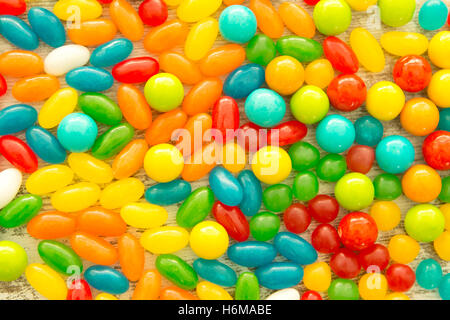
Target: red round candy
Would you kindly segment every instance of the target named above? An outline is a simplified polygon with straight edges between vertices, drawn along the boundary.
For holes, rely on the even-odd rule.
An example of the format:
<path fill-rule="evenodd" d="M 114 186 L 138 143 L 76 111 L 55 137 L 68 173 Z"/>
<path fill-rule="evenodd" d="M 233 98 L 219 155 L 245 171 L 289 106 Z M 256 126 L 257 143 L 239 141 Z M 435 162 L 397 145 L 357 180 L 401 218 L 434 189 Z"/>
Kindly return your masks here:
<path fill-rule="evenodd" d="M 415 282 L 415 274 L 413 270 L 407 265 L 401 264 L 393 264 L 386 270 L 386 278 L 390 289 L 395 292 L 403 292 L 407 291 L 412 288 Z"/>
<path fill-rule="evenodd" d="M 255 152 L 259 150 L 259 149 L 267 144 L 267 132 L 265 131 L 259 126 L 251 122 L 249 122 L 242 125 L 239 129 L 236 135 L 237 143 L 248 152 Z M 266 132 L 266 134 L 263 133 Z"/>
<path fill-rule="evenodd" d="M 388 249 L 384 246 L 380 244 L 375 244 L 370 247 L 360 251 L 358 257 L 360 263 L 363 269 L 369 273 L 374 272 L 380 272 L 384 270 L 388 266 L 390 257 Z"/>
<path fill-rule="evenodd" d="M 318 252 L 323 253 L 335 253 L 340 249 L 341 243 L 339 236 L 336 229 L 332 225 L 328 224 L 319 224 L 313 232 L 311 236 L 311 244 Z"/>
<path fill-rule="evenodd" d="M 325 39 L 323 43 L 323 47 L 324 53 L 326 57 L 330 62 L 334 68 L 344 74 L 352 74 L 356 73 L 359 69 L 359 62 L 356 55 L 348 44 L 338 38 L 333 36 L 330 36 Z"/>
<path fill-rule="evenodd" d="M 146 81 L 159 72 L 159 65 L 158 61 L 151 57 L 139 57 L 135 58 L 131 58 L 123 61 L 114 66 L 112 70 L 112 74 L 115 80 L 120 81 L 118 82 L 133 84 L 146 82 Z"/>
<path fill-rule="evenodd" d="M 308 210 L 304 205 L 299 203 L 295 203 L 288 207 L 285 211 L 283 217 L 284 223 L 288 231 L 295 233 L 301 233 L 305 232 L 308 228 L 311 222 L 311 216 Z"/>
<path fill-rule="evenodd" d="M 301 296 L 301 300 L 322 300 L 322 298 L 320 294 L 318 292 L 310 290 L 311 291 L 307 291 Z"/>
<path fill-rule="evenodd" d="M 427 136 L 427 137 L 424 141 L 422 149 L 424 158 L 428 165 L 437 170 L 450 170 L 450 132 L 441 130 L 440 131 L 436 131 Z"/>
<path fill-rule="evenodd" d="M 359 275 L 361 268 L 357 255 L 352 251 L 346 248 L 341 248 L 331 257 L 330 262 L 330 267 L 332 270 L 338 277 L 346 279 L 351 279 L 356 277 Z"/>
<path fill-rule="evenodd" d="M 343 217 L 339 224 L 338 229 L 338 233 L 344 246 L 351 250 L 359 251 L 372 246 L 375 242 L 378 236 L 378 231 L 376 223 L 372 217 L 366 213 L 360 212 L 352 212 Z"/>
<path fill-rule="evenodd" d="M 26 2 L 23 0 L 0 0 L 0 15 L 14 15 L 16 16 L 25 13 L 26 9 Z"/>
<path fill-rule="evenodd" d="M 5 79 L 0 73 L 0 96 L 3 96 L 7 91 L 7 84 Z"/>
<path fill-rule="evenodd" d="M 268 132 L 267 140 L 268 144 L 273 145 L 284 146 L 292 144 L 301 140 L 307 135 L 308 130 L 305 124 L 295 120 L 291 120 L 293 121 L 288 121 L 280 124 L 270 129 Z"/>
<path fill-rule="evenodd" d="M 339 205 L 337 201 L 333 197 L 326 195 L 318 195 L 314 198 L 308 202 L 308 208 L 309 212 L 313 218 L 317 221 L 321 223 L 327 223 L 331 222 L 335 220 L 339 212 Z"/>
<path fill-rule="evenodd" d="M 38 166 L 38 160 L 35 154 L 29 146 L 25 142 L 14 136 L 8 135 L 0 137 L 0 152 L 5 158 L 7 160 L 18 169 L 26 173 L 32 173 L 37 170 Z"/>
<path fill-rule="evenodd" d="M 362 145 L 357 145 L 350 148 L 346 157 L 347 166 L 349 170 L 365 174 L 369 172 L 373 165 L 375 158 L 375 152 L 373 148 L 368 146 Z"/>
<path fill-rule="evenodd" d="M 249 228 L 249 224 L 247 220 L 241 210 L 237 207 L 233 207 L 225 205 L 217 200 L 213 207 L 212 211 L 214 216 L 218 223 L 222 225 L 225 229 L 230 237 L 240 242 L 245 241 L 248 239 L 250 232 Z"/>
<path fill-rule="evenodd" d="M 327 90 L 327 94 L 333 107 L 341 111 L 352 111 L 357 109 L 363 105 L 366 100 L 367 94 L 367 88 L 364 82 L 361 78 L 356 75 L 352 74 L 341 74 L 334 78 L 329 85 Z"/>
<path fill-rule="evenodd" d="M 428 61 L 424 58 L 420 56 L 413 55 L 409 55 L 401 58 L 397 61 L 394 67 L 393 72 L 393 77 L 395 82 L 404 90 L 410 92 L 418 92 L 423 90 L 427 87 L 431 80 L 432 74 L 432 70 L 430 65 Z"/>
<path fill-rule="evenodd" d="M 167 6 L 164 1 L 160 0 L 144 0 L 139 7 L 139 15 L 145 25 L 146 24 L 152 26 L 158 26 L 164 23 L 167 19 L 168 15 L 168 11 Z"/>
<path fill-rule="evenodd" d="M 219 130 L 222 136 L 221 139 L 215 135 L 216 142 L 223 143 L 230 140 L 234 139 L 235 135 L 235 130 L 239 128 L 239 124 L 240 118 L 239 109 L 237 103 L 233 98 L 226 96 L 219 98 L 213 107 L 212 114 L 212 128 Z"/>
<path fill-rule="evenodd" d="M 69 287 L 67 292 L 67 296 L 66 300 L 92 300 L 92 295 L 91 290 L 88 284 L 85 280 L 81 279 L 77 279 L 79 280 L 74 280 Z"/>

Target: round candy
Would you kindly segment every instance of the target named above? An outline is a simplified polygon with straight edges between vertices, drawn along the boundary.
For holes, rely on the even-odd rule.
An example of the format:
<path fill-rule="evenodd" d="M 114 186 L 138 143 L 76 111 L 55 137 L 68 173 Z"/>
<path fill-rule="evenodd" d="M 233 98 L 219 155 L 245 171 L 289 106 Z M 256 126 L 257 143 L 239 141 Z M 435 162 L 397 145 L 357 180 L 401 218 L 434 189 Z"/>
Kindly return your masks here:
<path fill-rule="evenodd" d="M 319 31 L 320 32 L 326 35 L 337 35 L 345 32 L 350 25 L 352 18 L 351 8 L 346 1 L 342 0 L 322 0 L 315 6 L 313 14 L 314 23 Z"/>
<path fill-rule="evenodd" d="M 360 210 L 368 207 L 373 202 L 374 194 L 374 187 L 371 180 L 366 176 L 362 174 L 358 173 L 351 173 L 347 174 L 339 180 L 335 186 L 335 193 L 336 199 L 341 206 L 349 210 Z"/>
<path fill-rule="evenodd" d="M 366 86 L 364 82 L 361 78 L 356 75 L 352 74 L 342 74 L 333 79 L 333 80 L 329 85 L 327 90 L 327 94 L 333 107 L 341 111 L 352 111 L 358 109 L 365 102 L 367 95 L 367 90 Z"/>
<path fill-rule="evenodd" d="M 364 270 L 369 273 L 374 272 L 382 272 L 388 266 L 390 258 L 388 249 L 384 246 L 380 244 L 374 244 L 374 245 L 360 251 L 358 255 L 358 260 Z"/>
<path fill-rule="evenodd" d="M 365 145 L 370 146 L 374 146 L 378 144 L 381 140 L 383 136 L 383 131 L 384 131 L 382 123 L 377 119 L 371 116 L 364 116 L 357 119 L 354 125 L 356 133 L 356 137 L 355 140 L 357 144 Z"/>
<path fill-rule="evenodd" d="M 442 187 L 441 192 L 439 195 L 439 200 L 441 200 L 443 202 L 449 203 L 450 201 L 450 176 L 448 176 L 442 179 Z"/>
<path fill-rule="evenodd" d="M 374 149 L 368 146 L 361 145 L 357 145 L 350 148 L 346 157 L 347 165 L 349 169 L 354 172 L 357 172 L 365 174 L 369 172 L 373 165 L 375 158 L 375 153 Z"/>
<path fill-rule="evenodd" d="M 267 65 L 265 73 L 265 77 L 267 85 L 273 90 L 277 92 L 282 95 L 290 95 L 297 91 L 303 84 L 304 80 L 304 69 L 301 63 L 296 59 L 292 57 L 288 56 L 281 56 L 274 59 Z"/>
<path fill-rule="evenodd" d="M 426 259 L 421 261 L 419 265 L 417 266 L 416 271 L 416 278 L 417 282 L 421 287 L 425 289 L 430 290 L 434 289 L 438 287 L 442 279 L 443 275 L 442 268 L 436 260 L 432 259 Z"/>
<path fill-rule="evenodd" d="M 435 131 L 426 138 L 423 143 L 422 150 L 424 158 L 428 165 L 437 170 L 450 170 L 450 132 L 446 131 Z"/>
<path fill-rule="evenodd" d="M 381 201 L 374 203 L 370 210 L 370 215 L 375 221 L 379 230 L 384 231 L 388 231 L 393 229 L 400 223 L 401 217 L 401 213 L 400 209 L 396 203 L 392 201 Z"/>
<path fill-rule="evenodd" d="M 267 36 L 263 34 L 256 34 L 250 41 L 247 46 L 246 51 L 246 55 L 248 60 L 259 65 L 266 66 L 271 60 L 275 58 L 277 52 L 276 50 L 276 46 L 273 40 Z"/>
<path fill-rule="evenodd" d="M 450 131 L 450 109 L 448 108 L 446 109 L 444 109 L 440 110 L 439 115 L 439 120 L 438 129 L 441 130 L 446 131 Z"/>
<path fill-rule="evenodd" d="M 87 115 L 80 113 L 72 113 L 63 118 L 60 123 L 57 130 L 57 136 L 59 141 L 63 147 L 71 152 L 84 152 L 89 150 L 93 145 L 97 137 L 98 130 L 97 125 L 93 119 Z"/>
<path fill-rule="evenodd" d="M 439 237 L 444 230 L 445 222 L 444 216 L 439 209 L 434 206 L 430 204 L 423 204 L 412 207 L 407 213 L 404 222 L 406 231 L 411 237 L 420 242 L 429 242 L 433 241 Z"/>
<path fill-rule="evenodd" d="M 450 97 L 446 93 L 450 88 L 450 70 L 446 69 L 444 70 L 440 70 L 433 74 L 429 85 L 427 90 L 428 96 L 438 107 L 445 108 L 450 108 Z"/>
<path fill-rule="evenodd" d="M 321 224 L 314 230 L 311 236 L 311 243 L 315 249 L 319 252 L 324 253 L 334 253 L 338 251 L 341 245 L 341 241 L 337 231 L 332 225 L 328 224 Z"/>
<path fill-rule="evenodd" d="M 334 71 L 332 66 L 330 62 L 326 59 L 319 59 L 309 63 L 305 70 L 305 82 L 309 85 L 313 85 L 318 87 L 322 89 L 326 88 L 334 78 Z"/>
<path fill-rule="evenodd" d="M 386 295 L 388 290 L 388 284 L 385 276 L 378 272 L 368 273 L 363 275 L 359 281 L 359 292 L 361 297 L 365 300 L 379 300 L 384 299 Z"/>
<path fill-rule="evenodd" d="M 389 26 L 394 27 L 399 27 L 404 25 L 411 21 L 413 18 L 416 6 L 416 0 L 378 0 L 378 6 L 380 10 L 382 22 Z"/>
<path fill-rule="evenodd" d="M 245 112 L 249 120 L 253 123 L 263 127 L 273 127 L 280 123 L 284 116 L 286 111 L 286 107 L 284 99 L 274 91 L 267 89 L 257 89 L 248 96 L 245 102 Z"/>
<path fill-rule="evenodd" d="M 291 159 L 286 151 L 278 147 L 274 146 L 267 146 L 260 149 L 254 156 L 252 160 L 252 170 L 256 177 L 262 182 L 268 184 L 275 184 L 280 182 L 286 179 L 289 175 L 291 171 L 292 167 Z"/>
<path fill-rule="evenodd" d="M 160 144 L 150 148 L 147 152 L 144 159 L 144 168 L 148 176 L 152 179 L 158 182 L 166 183 L 171 181 L 177 178 L 181 173 L 183 169 L 184 165 L 184 160 L 181 153 L 175 146 L 168 144 Z"/>
<path fill-rule="evenodd" d="M 331 282 L 331 270 L 329 266 L 326 262 L 316 262 L 305 267 L 304 271 L 303 282 L 306 288 L 316 291 L 322 292 L 326 291 L 329 287 Z"/>
<path fill-rule="evenodd" d="M 411 166 L 414 161 L 415 155 L 415 151 L 413 146 L 410 141 L 406 138 L 402 136 L 397 135 L 393 135 L 383 139 L 378 145 L 376 149 L 376 159 L 378 164 L 380 168 L 386 172 L 396 174 L 401 173 L 405 171 Z"/>
<path fill-rule="evenodd" d="M 436 252 L 441 259 L 445 261 L 450 261 L 450 231 L 444 231 L 434 242 L 434 247 Z"/>
<path fill-rule="evenodd" d="M 253 12 L 248 8 L 242 5 L 233 5 L 226 8 L 221 12 L 219 20 L 219 28 L 223 38 L 229 41 L 242 44 L 247 42 L 255 35 L 257 28 L 257 23 L 256 18 Z"/>
<path fill-rule="evenodd" d="M 287 209 L 291 205 L 292 201 L 292 191 L 290 187 L 284 184 L 276 184 L 278 185 L 273 185 L 264 190 L 263 195 L 263 202 L 265 207 L 269 210 L 273 212 L 281 212 Z M 295 189 L 295 182 L 294 187 Z"/>
<path fill-rule="evenodd" d="M 417 136 L 424 136 L 429 134 L 433 132 L 437 127 L 439 123 L 439 111 L 435 104 L 431 100 L 424 98 L 413 98 L 406 103 L 401 113 L 400 118 L 401 123 L 403 128 L 410 133 Z"/>
<path fill-rule="evenodd" d="M 449 11 L 448 10 L 446 3 L 440 0 L 427 0 L 422 6 L 419 12 L 419 23 L 422 28 L 426 30 L 431 30 L 431 31 L 439 29 L 445 25 L 447 20 Z"/>
<path fill-rule="evenodd" d="M 365 249 L 373 245 L 376 240 L 378 236 L 378 229 L 375 220 L 369 215 L 365 213 L 361 212 L 354 212 L 346 215 L 341 221 L 338 228 L 338 233 L 344 246 L 351 250 L 355 250 L 357 251 Z"/>
<path fill-rule="evenodd" d="M 267 241 L 273 239 L 278 232 L 280 227 L 280 218 L 276 214 L 269 212 L 260 212 L 252 217 L 249 223 L 250 229 L 251 234 L 255 240 L 262 241 Z"/>
<path fill-rule="evenodd" d="M 315 220 L 321 223 L 328 223 L 336 219 L 339 212 L 339 205 L 337 201 L 332 197 L 328 195 L 318 195 L 308 202 L 308 211 Z"/>
<path fill-rule="evenodd" d="M 228 247 L 229 240 L 228 235 L 225 229 L 219 223 L 211 221 L 205 221 L 201 222 L 194 227 L 191 232 L 189 241 L 191 247 L 195 254 L 201 258 L 211 260 L 216 259 L 223 255 L 226 251 Z"/>
<path fill-rule="evenodd" d="M 397 61 L 394 67 L 393 72 L 393 77 L 396 84 L 400 86 L 404 90 L 410 92 L 418 92 L 423 90 L 427 87 L 431 80 L 432 74 L 432 70 L 430 65 L 426 59 L 420 56 L 414 55 L 409 55 L 401 58 Z"/>
<path fill-rule="evenodd" d="M 318 149 L 314 146 L 307 142 L 299 141 L 292 145 L 289 150 L 289 155 L 292 161 L 292 165 L 295 170 L 300 171 L 304 171 L 315 167 L 320 159 L 320 153 Z"/>
<path fill-rule="evenodd" d="M 329 115 L 322 120 L 319 124 L 316 130 L 316 138 L 317 142 L 322 149 L 328 152 L 333 153 L 340 153 L 345 151 L 350 148 L 353 143 L 355 139 L 355 129 L 352 122 L 346 118 L 340 115 Z"/>
<path fill-rule="evenodd" d="M 404 194 L 410 199 L 415 202 L 424 203 L 430 202 L 437 198 L 441 192 L 442 184 L 441 179 L 438 173 L 432 168 L 426 165 L 414 165 L 405 173 L 402 179 L 402 186 Z"/>
<path fill-rule="evenodd" d="M 405 96 L 403 92 L 400 87 L 396 84 L 389 81 L 380 81 L 371 87 L 368 92 L 366 106 L 369 113 L 375 118 L 379 120 L 386 121 L 392 120 L 396 118 L 400 113 L 405 103 Z"/>
<path fill-rule="evenodd" d="M 328 97 L 324 91 L 320 88 L 312 85 L 304 86 L 293 95 L 290 102 L 290 105 L 293 116 L 299 121 L 305 124 L 312 124 L 316 123 L 320 121 L 325 117 L 328 112 L 329 108 L 329 101 Z"/>
<path fill-rule="evenodd" d="M 174 109 L 181 105 L 184 97 L 184 89 L 182 84 L 180 80 L 175 76 L 171 74 L 165 73 L 160 73 L 150 78 L 147 82 L 144 89 L 144 93 L 147 101 L 153 109 L 162 112 L 166 112 Z"/>
<path fill-rule="evenodd" d="M 4 240 L 6 241 L 0 241 L 0 281 L 13 281 L 19 278 L 23 273 L 28 263 L 28 258 L 26 253 L 24 249 L 19 245 L 14 242 Z"/>
<path fill-rule="evenodd" d="M 418 242 L 412 238 L 406 235 L 394 235 L 390 240 L 388 246 L 389 254 L 392 260 L 396 262 L 406 264 L 412 262 L 418 255 L 420 251 L 420 246 Z"/>
<path fill-rule="evenodd" d="M 333 281 L 330 285 L 328 289 L 328 297 L 332 300 L 359 300 L 359 293 L 357 285 L 351 280 L 345 279 L 340 279 L 340 278 Z"/>
<path fill-rule="evenodd" d="M 414 285 L 415 281 L 415 274 L 413 270 L 409 266 L 402 264 L 393 264 L 386 270 L 386 277 L 389 287 L 392 291 L 399 292 L 404 292 L 409 290 Z"/>
<path fill-rule="evenodd" d="M 287 230 L 293 233 L 301 233 L 305 232 L 308 228 L 311 222 L 311 216 L 308 209 L 303 205 L 299 203 L 296 203 L 289 206 L 284 213 L 283 220 Z"/>
<path fill-rule="evenodd" d="M 342 155 L 336 154 L 328 154 L 322 158 L 317 165 L 316 171 L 319 178 L 325 181 L 336 182 L 345 175 L 347 169 L 347 165 L 345 159 Z"/>
<path fill-rule="evenodd" d="M 375 190 L 375 197 L 379 200 L 384 200 L 388 201 L 397 199 L 402 193 L 402 188 L 401 183 L 399 178 L 393 174 L 385 173 L 379 175 L 375 178 L 373 182 Z"/>
<path fill-rule="evenodd" d="M 440 297 L 444 300 L 450 300 L 450 274 L 446 274 L 443 278 L 439 286 L 439 293 Z"/>
<path fill-rule="evenodd" d="M 450 41 L 450 31 L 441 31 L 432 37 L 429 44 L 428 51 L 428 56 L 433 64 L 440 68 L 446 69 L 450 69 L 450 62 L 446 58 L 450 51 L 449 45 Z"/>

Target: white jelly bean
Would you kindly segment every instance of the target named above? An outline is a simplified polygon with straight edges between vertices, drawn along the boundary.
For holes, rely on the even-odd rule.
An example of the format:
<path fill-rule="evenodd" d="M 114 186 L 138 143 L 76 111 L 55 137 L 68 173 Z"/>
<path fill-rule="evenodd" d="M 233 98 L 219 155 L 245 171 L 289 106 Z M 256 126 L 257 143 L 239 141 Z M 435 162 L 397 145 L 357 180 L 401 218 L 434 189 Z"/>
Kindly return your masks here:
<path fill-rule="evenodd" d="M 76 68 L 87 64 L 90 58 L 90 53 L 89 49 L 85 47 L 80 45 L 70 44 L 55 49 L 48 54 L 44 61 L 44 69 L 46 73 L 56 76 L 60 76 Z"/>
<path fill-rule="evenodd" d="M 286 289 L 278 290 L 267 297 L 266 300 L 300 300 L 300 295 L 298 291 L 298 290 L 292 288 L 288 288 Z"/>
<path fill-rule="evenodd" d="M 8 204 L 14 199 L 18 192 L 21 186 L 22 180 L 22 176 L 21 172 L 17 169 L 13 168 L 10 168 L 0 172 L 0 209 L 4 207 Z"/>

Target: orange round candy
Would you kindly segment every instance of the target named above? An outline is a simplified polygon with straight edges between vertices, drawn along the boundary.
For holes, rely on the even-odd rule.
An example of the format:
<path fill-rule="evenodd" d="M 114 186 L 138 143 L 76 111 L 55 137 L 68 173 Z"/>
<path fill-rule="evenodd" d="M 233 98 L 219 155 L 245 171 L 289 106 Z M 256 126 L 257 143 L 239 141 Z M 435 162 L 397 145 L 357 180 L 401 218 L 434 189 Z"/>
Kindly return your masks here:
<path fill-rule="evenodd" d="M 166 72 L 175 75 L 183 83 L 189 85 L 193 85 L 197 83 L 202 79 L 202 75 L 198 66 L 193 62 L 188 59 L 183 55 L 179 53 L 168 51 L 170 52 L 165 52 L 160 55 L 159 58 L 160 69 Z"/>
<path fill-rule="evenodd" d="M 111 18 L 121 33 L 127 38 L 132 41 L 136 41 L 140 40 L 143 36 L 144 32 L 144 26 L 142 21 L 139 15 L 133 7 L 128 1 L 124 0 L 113 0 L 110 6 L 110 12 Z"/>
<path fill-rule="evenodd" d="M 141 130 L 147 129 L 151 125 L 152 121 L 152 114 L 151 109 L 146 100 L 142 92 L 135 86 L 131 84 L 123 84 L 119 86 L 117 93 L 117 98 L 118 104 L 127 122 L 131 125 L 136 129 Z"/>
<path fill-rule="evenodd" d="M 108 242 L 100 237 L 94 236 L 84 232 L 77 232 L 72 235 L 70 239 L 70 243 L 72 248 L 80 257 L 89 261 L 95 264 L 104 265 L 111 265 L 117 262 L 118 258 L 118 253 L 116 248 Z"/>
<path fill-rule="evenodd" d="M 288 29 L 295 34 L 299 36 L 309 38 L 313 38 L 316 30 L 314 22 L 312 18 L 307 11 L 302 8 L 298 4 L 290 2 L 284 2 L 279 6 L 278 11 L 282 20 Z"/>
<path fill-rule="evenodd" d="M 19 101 L 24 102 L 35 102 L 42 101 L 48 98 L 59 89 L 60 85 L 59 81 L 55 76 L 44 74 L 39 75 L 30 76 L 17 81 L 14 85 L 12 89 L 12 93 L 13 97 Z"/>
<path fill-rule="evenodd" d="M 184 112 L 189 115 L 194 115 L 200 113 L 208 112 L 213 106 L 216 101 L 221 97 L 223 85 L 222 81 L 218 78 L 207 78 L 194 85 L 185 97 L 183 101 L 182 108 Z"/>
<path fill-rule="evenodd" d="M 127 226 L 119 214 L 113 211 L 98 206 L 86 209 L 77 214 L 77 230 L 80 231 L 86 232 L 92 235 L 99 236 L 120 236 L 126 232 Z"/>
<path fill-rule="evenodd" d="M 136 281 L 140 279 L 143 272 L 145 260 L 145 251 L 138 239 L 129 233 L 124 233 L 118 240 L 118 248 L 119 260 L 122 271 L 129 281 Z"/>
<path fill-rule="evenodd" d="M 144 47 L 148 52 L 153 53 L 160 53 L 171 49 L 178 45 L 181 45 L 185 40 L 189 31 L 189 27 L 188 24 L 177 19 L 167 21 L 161 25 L 151 29 L 144 39 Z"/>
<path fill-rule="evenodd" d="M 157 144 L 166 143 L 170 141 L 175 130 L 183 128 L 187 121 L 187 114 L 180 108 L 178 108 L 162 114 L 161 114 L 155 119 L 150 127 L 146 131 L 145 137 L 148 144 L 152 146 Z"/>
<path fill-rule="evenodd" d="M 43 72 L 44 68 L 42 59 L 39 55 L 35 53 L 30 51 L 20 50 L 13 50 L 5 52 L 0 55 L 0 74 L 7 77 L 18 77 L 16 78 L 26 77 L 39 74 Z"/>
<path fill-rule="evenodd" d="M 439 111 L 436 105 L 430 100 L 426 98 L 413 98 L 407 102 L 401 112 L 400 116 L 400 120 L 403 128 L 410 133 L 417 136 L 424 136 L 429 134 L 433 132 L 437 127 L 439 123 Z"/>
<path fill-rule="evenodd" d="M 430 202 L 437 198 L 441 191 L 442 186 L 442 182 L 440 177 L 438 173 L 432 168 L 429 166 L 420 164 L 413 166 L 407 170 L 402 179 L 402 185 L 403 191 L 406 196 L 413 201 L 420 203 L 425 203 Z"/>
<path fill-rule="evenodd" d="M 274 59 L 270 62 L 266 68 L 265 75 L 266 82 L 269 88 L 277 92 L 282 95 L 290 95 L 297 91 L 304 83 L 304 69 L 301 63 L 297 60 L 289 56 L 281 56 Z"/>
<path fill-rule="evenodd" d="M 206 131 L 212 128 L 212 119 L 210 115 L 206 113 L 199 113 L 189 118 L 184 127 L 184 133 L 179 135 L 176 143 L 176 147 L 180 150 L 184 157 L 190 156 L 192 154 L 197 150 L 201 149 L 203 146 L 205 134 Z"/>
<path fill-rule="evenodd" d="M 129 177 L 133 175 L 142 168 L 146 152 L 148 151 L 148 146 L 147 142 L 143 139 L 137 139 L 128 143 L 125 147 L 115 158 L 113 162 L 112 167 L 114 178 L 119 179 L 124 179 Z"/>
<path fill-rule="evenodd" d="M 199 299 L 188 291 L 174 286 L 170 286 L 170 287 L 163 288 L 160 293 L 160 300 L 197 300 Z"/>
<path fill-rule="evenodd" d="M 113 39 L 117 33 L 117 29 L 115 25 L 112 20 L 108 19 L 95 19 L 97 20 L 83 21 L 75 28 L 68 28 L 67 33 L 70 40 L 76 44 L 87 46 L 97 46 L 107 42 Z"/>
<path fill-rule="evenodd" d="M 246 54 L 244 48 L 237 44 L 229 44 L 214 49 L 209 52 L 200 62 L 199 66 L 201 71 L 205 76 L 214 77 L 220 76 L 229 73 L 237 68 L 244 62 Z"/>
<path fill-rule="evenodd" d="M 149 270 L 144 272 L 139 280 L 133 293 L 132 300 L 156 300 L 159 298 L 162 279 L 161 276 L 157 270 Z"/>
<path fill-rule="evenodd" d="M 281 37 L 284 31 L 284 25 L 282 20 L 279 14 L 273 6 L 270 0 L 250 0 L 250 8 L 256 16 L 258 28 L 265 34 L 271 38 L 275 39 Z"/>
<path fill-rule="evenodd" d="M 40 214 L 36 216 L 28 222 L 27 227 L 27 232 L 33 237 L 39 239 L 55 239 L 68 237 L 76 231 L 76 220 L 74 215 L 66 213 L 55 211 L 51 211 Z"/>

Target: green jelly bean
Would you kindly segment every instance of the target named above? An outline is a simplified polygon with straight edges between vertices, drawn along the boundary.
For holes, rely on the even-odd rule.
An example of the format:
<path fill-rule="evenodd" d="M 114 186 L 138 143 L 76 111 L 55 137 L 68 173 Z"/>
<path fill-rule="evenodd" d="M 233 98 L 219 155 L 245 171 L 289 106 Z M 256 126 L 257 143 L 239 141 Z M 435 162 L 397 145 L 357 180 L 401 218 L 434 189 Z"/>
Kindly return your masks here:
<path fill-rule="evenodd" d="M 382 22 L 387 25 L 393 27 L 400 27 L 405 25 L 413 19 L 416 6 L 416 0 L 378 0 L 378 6 L 380 10 L 380 17 Z"/>
<path fill-rule="evenodd" d="M 330 300 L 359 300 L 359 291 L 357 285 L 351 280 L 338 278 L 338 279 L 333 280 L 328 289 L 328 295 Z"/>
<path fill-rule="evenodd" d="M 121 151 L 132 139 L 134 135 L 134 130 L 132 126 L 127 123 L 122 123 L 111 128 L 98 137 L 95 142 L 92 149 L 92 155 L 96 158 L 103 160 L 107 159 L 112 157 Z"/>
<path fill-rule="evenodd" d="M 373 183 L 375 190 L 375 195 L 376 199 L 385 201 L 389 201 L 397 199 L 402 193 L 402 189 L 401 182 L 399 178 L 393 174 L 385 173 L 379 175 L 374 179 Z"/>
<path fill-rule="evenodd" d="M 100 93 L 83 93 L 79 98 L 78 103 L 80 107 L 84 113 L 90 116 L 96 121 L 104 124 L 113 126 L 119 124 L 122 119 L 122 113 L 118 105 L 111 99 L 105 95 Z"/>
<path fill-rule="evenodd" d="M 347 168 L 347 164 L 345 159 L 342 155 L 336 154 L 328 154 L 322 158 L 317 165 L 316 172 L 318 176 L 321 180 L 332 182 L 336 182 L 345 175 Z"/>
<path fill-rule="evenodd" d="M 235 295 L 235 300 L 260 300 L 260 292 L 259 283 L 257 277 L 253 273 L 249 272 L 243 272 L 239 277 L 236 284 Z"/>
<path fill-rule="evenodd" d="M 266 241 L 270 240 L 274 238 L 278 232 L 280 227 L 280 218 L 276 214 L 269 212 L 260 212 L 252 217 L 249 224 L 251 234 L 255 240 L 262 241 Z"/>
<path fill-rule="evenodd" d="M 297 199 L 301 201 L 306 202 L 314 198 L 318 194 L 319 190 L 319 183 L 317 178 L 314 173 L 309 171 L 298 173 L 294 179 L 293 187 L 293 191 L 294 195 Z"/>
<path fill-rule="evenodd" d="M 20 226 L 25 224 L 33 218 L 40 210 L 42 206 L 42 198 L 39 196 L 30 194 L 26 194 L 15 199 L 6 206 L 0 211 L 0 226 L 7 228 L 12 228 Z"/>
<path fill-rule="evenodd" d="M 265 206 L 269 211 L 278 212 L 282 212 L 286 210 L 292 203 L 292 192 L 291 188 L 287 185 L 283 184 L 277 184 L 271 186 L 264 190 L 263 195 L 263 202 Z"/>
<path fill-rule="evenodd" d="M 274 41 L 269 37 L 263 34 L 258 34 L 253 37 L 249 42 L 246 49 L 246 55 L 248 60 L 252 62 L 260 65 L 265 66 L 276 57 L 276 47 Z"/>
<path fill-rule="evenodd" d="M 443 202 L 449 203 L 450 201 L 450 176 L 448 176 L 442 179 L 442 187 L 441 191 L 439 195 L 439 199 Z"/>
<path fill-rule="evenodd" d="M 77 255 L 73 249 L 62 243 L 56 241 L 50 240 L 44 240 L 39 243 L 38 248 L 38 252 L 43 261 L 53 269 L 59 272 L 67 275 L 78 274 L 83 270 L 83 264 L 81 258 Z"/>
<path fill-rule="evenodd" d="M 198 277 L 196 273 L 192 267 L 182 259 L 176 255 L 170 254 L 164 254 L 159 256 L 156 260 L 156 267 L 160 274 L 179 287 L 186 290 L 191 290 L 195 289 L 198 281 Z"/>
<path fill-rule="evenodd" d="M 301 62 L 310 62 L 319 58 L 323 55 L 323 51 L 322 47 L 320 43 L 312 39 L 305 38 L 297 36 L 285 36 L 280 38 L 277 42 L 276 47 L 277 51 L 282 55 L 287 55 L 293 57 Z"/>
<path fill-rule="evenodd" d="M 320 157 L 320 153 L 318 149 L 314 146 L 307 142 L 299 141 L 291 146 L 288 152 L 292 162 L 292 166 L 294 170 L 300 171 L 304 171 L 316 167 L 319 161 Z"/>
<path fill-rule="evenodd" d="M 179 226 L 186 228 L 192 228 L 197 224 L 205 219 L 211 211 L 214 203 L 214 195 L 212 191 L 209 187 L 200 187 L 194 191 L 190 194 L 179 208 L 176 217 L 176 221 Z"/>

